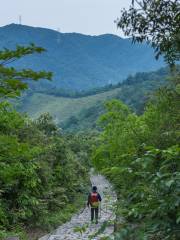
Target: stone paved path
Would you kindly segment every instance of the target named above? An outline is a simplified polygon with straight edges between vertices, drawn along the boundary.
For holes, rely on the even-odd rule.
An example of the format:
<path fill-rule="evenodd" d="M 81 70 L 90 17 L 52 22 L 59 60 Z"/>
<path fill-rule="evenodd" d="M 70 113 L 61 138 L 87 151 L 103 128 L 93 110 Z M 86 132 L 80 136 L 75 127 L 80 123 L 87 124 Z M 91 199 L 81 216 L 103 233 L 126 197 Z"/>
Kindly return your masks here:
<path fill-rule="evenodd" d="M 82 240 L 80 239 L 86 240 L 90 239 L 94 240 L 107 239 L 106 237 L 111 237 L 109 239 L 113 239 L 112 234 L 114 230 L 113 221 L 116 218 L 113 212 L 113 208 L 115 204 L 116 200 L 116 195 L 113 191 L 111 186 L 107 180 L 103 176 L 99 175 L 95 175 L 91 177 L 91 181 L 92 185 L 96 185 L 98 187 L 98 191 L 101 195 L 103 199 L 101 205 L 101 213 L 99 217 L 99 224 L 90 224 L 90 209 L 86 208 L 77 214 L 72 217 L 70 221 L 64 224 L 57 229 L 51 234 L 44 236 L 38 240 L 62 240 L 66 239 L 67 240 Z M 98 236 L 93 236 L 95 234 Z M 99 231 L 99 234 L 96 234 Z"/>

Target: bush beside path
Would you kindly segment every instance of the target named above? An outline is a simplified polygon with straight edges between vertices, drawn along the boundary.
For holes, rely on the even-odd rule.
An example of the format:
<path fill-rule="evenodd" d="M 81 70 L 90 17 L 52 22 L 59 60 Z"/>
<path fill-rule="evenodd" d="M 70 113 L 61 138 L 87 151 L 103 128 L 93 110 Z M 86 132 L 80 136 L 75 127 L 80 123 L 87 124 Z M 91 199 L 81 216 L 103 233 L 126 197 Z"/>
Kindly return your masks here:
<path fill-rule="evenodd" d="M 112 188 L 110 184 L 103 176 L 99 175 L 91 175 L 91 181 L 92 185 L 96 185 L 98 188 L 98 192 L 102 195 L 101 209 L 99 212 L 99 224 L 92 224 L 90 221 L 90 208 L 86 207 L 77 214 L 72 217 L 70 221 L 64 224 L 58 228 L 52 233 L 41 238 L 38 240 L 65 240 L 63 239 L 70 240 L 81 239 L 86 240 L 90 239 L 94 240 L 107 239 L 113 239 L 114 225 L 115 215 L 114 211 L 116 200 L 116 195 Z"/>

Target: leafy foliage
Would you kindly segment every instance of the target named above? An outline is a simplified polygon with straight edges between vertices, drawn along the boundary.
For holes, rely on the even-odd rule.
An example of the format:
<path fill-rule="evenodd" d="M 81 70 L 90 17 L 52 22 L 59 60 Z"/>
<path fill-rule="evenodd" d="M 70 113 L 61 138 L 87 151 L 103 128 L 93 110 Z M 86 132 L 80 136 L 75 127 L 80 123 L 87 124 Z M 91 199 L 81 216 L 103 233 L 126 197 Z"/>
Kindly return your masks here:
<path fill-rule="evenodd" d="M 49 213 L 60 211 L 70 204 L 74 203 L 79 195 L 83 193 L 88 182 L 88 174 L 87 170 L 89 165 L 88 153 L 84 151 L 83 145 L 88 143 L 77 137 L 72 138 L 63 136 L 58 132 L 57 128 L 50 117 L 46 114 L 41 116 L 37 120 L 33 121 L 21 115 L 15 111 L 7 104 L 3 102 L 0 106 L 0 135 L 0 214 L 1 230 L 7 229 L 12 230 L 14 226 L 21 224 L 27 224 L 30 226 L 41 226 L 43 221 L 44 228 L 52 225 L 48 222 Z M 5 119 L 8 124 L 5 124 L 4 119 Z"/>
<path fill-rule="evenodd" d="M 180 177 L 179 173 L 180 167 L 179 160 L 180 150 L 178 142 L 179 138 L 179 120 L 180 115 L 179 108 L 180 96 L 177 90 L 177 82 L 179 78 L 179 72 L 175 79 L 175 84 L 168 88 L 166 87 L 159 90 L 155 97 L 147 106 L 146 110 L 142 115 L 138 116 L 130 111 L 126 105 L 116 100 L 109 102 L 106 106 L 107 112 L 100 118 L 100 122 L 103 132 L 101 135 L 99 146 L 94 153 L 94 163 L 97 169 L 101 170 L 113 183 L 118 194 L 119 204 L 117 214 L 123 217 L 124 221 L 115 238 L 120 239 L 179 239 L 180 233 L 179 222 L 180 200 L 179 202 L 180 187 L 179 183 Z"/>
<path fill-rule="evenodd" d="M 40 53 L 46 50 L 40 47 L 36 47 L 33 43 L 29 46 L 25 47 L 21 46 L 17 46 L 15 50 L 10 50 L 5 48 L 4 50 L 0 51 L 0 97 L 15 97 L 20 94 L 22 90 L 28 89 L 28 85 L 27 80 L 32 80 L 36 81 L 40 79 L 45 79 L 45 78 L 50 80 L 52 75 L 50 72 L 40 71 L 41 72 L 36 72 L 30 69 L 16 70 L 15 68 L 11 67 L 7 67 L 6 65 L 11 63 L 22 57 L 35 53 Z"/>
<path fill-rule="evenodd" d="M 34 227 L 49 229 L 67 220 L 76 208 L 77 204 L 82 198 L 88 183 L 88 178 L 89 156 L 91 149 L 85 151 L 88 145 L 87 137 L 81 136 L 75 136 L 71 137 L 62 135 L 59 129 L 54 122 L 52 117 L 47 113 L 42 114 L 38 119 L 32 120 L 26 116 L 19 113 L 13 108 L 11 104 L 5 101 L 4 98 L 15 97 L 28 87 L 27 83 L 24 83 L 25 80 L 37 80 L 41 78 L 50 78 L 52 74 L 43 71 L 39 72 L 35 72 L 29 69 L 18 70 L 6 67 L 6 65 L 22 57 L 35 52 L 41 53 L 43 49 L 32 45 L 28 47 L 23 47 L 17 46 L 16 50 L 11 51 L 7 49 L 0 52 L 0 57 L 1 61 L 0 68 L 1 99 L 0 104 L 0 238 L 3 239 L 11 234 L 19 235 L 23 239 L 27 239 L 25 235 L 21 233 L 22 229 L 27 230 Z"/>
<path fill-rule="evenodd" d="M 174 64 L 175 62 L 180 60 L 180 31 L 179 27 L 180 19 L 180 5 L 179 0 L 139 0 L 132 0 L 132 4 L 128 10 L 123 9 L 121 12 L 121 17 L 117 21 L 118 27 L 122 29 L 126 36 L 132 37 L 134 42 L 141 42 L 145 41 L 150 43 L 155 50 L 157 59 L 162 53 L 165 57 L 165 60 L 170 64 Z"/>
<path fill-rule="evenodd" d="M 180 202 L 179 198 L 180 190 L 180 177 L 179 172 L 180 168 L 179 159 L 180 154 L 179 139 L 179 130 L 180 113 L 179 109 L 180 97 L 179 87 L 180 73 L 178 68 L 174 67 L 171 72 L 171 84 L 159 90 L 154 97 L 148 104 L 143 114 L 139 116 L 133 113 L 123 104 L 117 101 L 107 103 L 107 113 L 100 118 L 100 122 L 103 129 L 99 146 L 94 153 L 94 163 L 97 169 L 100 169 L 113 183 L 118 194 L 118 201 L 117 218 L 121 217 L 120 221 L 117 221 L 118 230 L 114 239 L 142 240 L 147 239 L 159 239 L 175 240 L 180 238 L 180 227 L 179 222 Z M 155 49 L 157 59 L 161 54 L 165 54 L 165 59 L 170 65 L 174 65 L 175 61 L 179 59 L 179 1 L 172 1 L 160 0 L 158 1 L 150 0 L 148 1 L 132 1 L 129 11 L 123 10 L 118 25 L 124 31 L 127 36 L 132 36 L 134 41 L 149 41 Z"/>

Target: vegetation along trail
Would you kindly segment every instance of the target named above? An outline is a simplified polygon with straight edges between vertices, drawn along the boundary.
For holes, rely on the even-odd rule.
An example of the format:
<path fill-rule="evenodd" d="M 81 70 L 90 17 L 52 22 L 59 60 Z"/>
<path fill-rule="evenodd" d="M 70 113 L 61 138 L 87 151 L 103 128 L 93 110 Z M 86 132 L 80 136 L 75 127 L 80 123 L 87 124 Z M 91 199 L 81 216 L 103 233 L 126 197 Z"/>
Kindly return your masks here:
<path fill-rule="evenodd" d="M 90 209 L 87 207 L 82 210 L 77 214 L 72 217 L 70 221 L 61 226 L 52 233 L 41 238 L 38 240 L 55 240 L 68 239 L 66 240 L 81 239 L 85 240 L 88 239 L 104 239 L 112 234 L 114 230 L 113 221 L 115 217 L 114 210 L 116 199 L 116 195 L 112 188 L 110 184 L 103 176 L 99 175 L 91 175 L 91 181 L 92 185 L 98 186 L 98 192 L 102 195 L 101 210 L 99 216 L 99 224 L 90 224 Z"/>

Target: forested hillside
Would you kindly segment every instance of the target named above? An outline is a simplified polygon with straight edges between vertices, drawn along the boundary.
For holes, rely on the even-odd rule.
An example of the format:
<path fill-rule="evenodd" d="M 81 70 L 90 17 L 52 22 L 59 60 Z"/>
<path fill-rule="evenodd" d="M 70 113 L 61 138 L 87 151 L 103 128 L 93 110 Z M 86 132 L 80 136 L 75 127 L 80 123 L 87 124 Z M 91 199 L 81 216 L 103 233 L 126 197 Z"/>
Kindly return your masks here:
<path fill-rule="evenodd" d="M 154 90 L 159 88 L 159 87 L 167 84 L 167 79 L 169 72 L 168 68 L 163 68 L 157 71 L 146 73 L 138 73 L 134 76 L 130 76 L 122 83 L 115 85 L 111 85 L 101 88 L 94 89 L 87 91 L 77 92 L 69 91 L 65 91 L 62 89 L 53 88 L 48 90 L 35 92 L 29 91 L 16 103 L 17 109 L 22 112 L 27 112 L 31 117 L 36 118 L 44 112 L 49 112 L 54 118 L 60 127 L 64 130 L 69 132 L 83 130 L 90 130 L 96 128 L 97 130 L 97 119 L 104 111 L 105 102 L 111 99 L 120 99 L 130 107 L 134 111 L 138 113 L 143 112 L 145 104 L 149 98 L 151 98 Z"/>
<path fill-rule="evenodd" d="M 104 86 L 110 83 L 115 84 L 125 79 L 130 74 L 134 74 L 141 71 L 151 71 L 159 68 L 164 65 L 162 60 L 156 61 L 153 57 L 153 52 L 151 48 L 145 44 L 132 44 L 130 39 L 123 39 L 117 36 L 108 34 L 97 36 L 87 36 L 82 34 L 72 33 L 61 33 L 52 30 L 40 28 L 36 28 L 20 25 L 12 24 L 0 28 L 0 50 L 4 47 L 14 49 L 17 44 L 22 45 L 33 43 L 45 48 L 46 52 L 42 53 L 43 58 L 38 55 L 29 56 L 29 58 L 23 58 L 12 64 L 17 67 L 31 68 L 35 70 L 45 69 L 54 73 L 52 82 L 46 82 L 44 81 L 34 84 L 30 87 L 37 88 L 46 88 L 52 86 L 73 90 L 78 90 L 87 89 Z"/>

